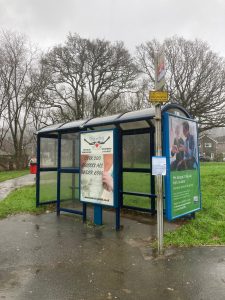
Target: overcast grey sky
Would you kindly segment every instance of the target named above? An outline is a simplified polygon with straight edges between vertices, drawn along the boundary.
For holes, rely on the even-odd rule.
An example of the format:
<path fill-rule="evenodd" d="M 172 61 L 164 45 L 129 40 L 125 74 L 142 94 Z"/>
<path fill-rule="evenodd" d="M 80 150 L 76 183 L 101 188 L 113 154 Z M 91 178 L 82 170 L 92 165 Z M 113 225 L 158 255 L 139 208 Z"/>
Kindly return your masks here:
<path fill-rule="evenodd" d="M 225 57 L 225 0 L 61 0 L 0 0 L 0 28 L 15 30 L 27 34 L 33 42 L 38 43 L 41 48 L 46 48 L 58 43 L 63 42 L 68 32 L 75 32 L 79 34 L 83 37 L 94 38 L 104 38 L 112 41 L 119 40 L 123 40 L 129 49 L 134 50 L 136 45 L 151 39 L 155 38 L 161 41 L 165 38 L 175 35 L 193 39 L 198 38 L 208 42 L 212 49 L 221 55 Z"/>

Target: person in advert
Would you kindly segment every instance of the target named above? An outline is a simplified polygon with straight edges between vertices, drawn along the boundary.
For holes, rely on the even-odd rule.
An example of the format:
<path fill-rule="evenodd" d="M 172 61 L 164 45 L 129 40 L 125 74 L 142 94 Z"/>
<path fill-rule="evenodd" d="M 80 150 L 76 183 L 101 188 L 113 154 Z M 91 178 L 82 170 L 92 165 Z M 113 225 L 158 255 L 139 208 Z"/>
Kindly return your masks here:
<path fill-rule="evenodd" d="M 111 154 L 104 154 L 104 170 L 102 176 L 103 187 L 106 191 L 111 192 L 113 191 L 113 155 Z"/>
<path fill-rule="evenodd" d="M 184 141 L 182 137 L 180 136 L 180 132 L 181 130 L 180 125 L 176 125 L 175 130 L 175 136 L 171 150 L 171 156 L 174 157 L 175 157 L 175 159 L 171 164 L 171 171 L 177 170 L 178 167 L 180 162 L 184 159 L 184 151 L 181 151 L 181 146 L 185 145 L 184 144 Z"/>
<path fill-rule="evenodd" d="M 184 152 L 184 157 L 182 161 L 178 164 L 177 169 L 178 170 L 186 170 L 195 169 L 197 166 L 196 161 L 197 163 L 196 156 L 196 149 L 195 140 L 194 136 L 190 133 L 190 130 L 188 121 L 184 121 L 182 124 L 183 128 L 183 134 L 185 138 L 184 145 L 181 145 L 179 150 Z"/>

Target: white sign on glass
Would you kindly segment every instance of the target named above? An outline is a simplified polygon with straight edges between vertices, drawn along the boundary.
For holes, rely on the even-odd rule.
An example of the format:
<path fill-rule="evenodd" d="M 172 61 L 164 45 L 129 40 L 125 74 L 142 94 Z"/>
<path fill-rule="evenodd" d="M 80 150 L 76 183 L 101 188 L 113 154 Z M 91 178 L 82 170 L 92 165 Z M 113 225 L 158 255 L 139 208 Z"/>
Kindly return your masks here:
<path fill-rule="evenodd" d="M 152 159 L 152 175 L 161 175 L 165 176 L 166 174 L 166 157 L 158 156 L 153 156 Z"/>

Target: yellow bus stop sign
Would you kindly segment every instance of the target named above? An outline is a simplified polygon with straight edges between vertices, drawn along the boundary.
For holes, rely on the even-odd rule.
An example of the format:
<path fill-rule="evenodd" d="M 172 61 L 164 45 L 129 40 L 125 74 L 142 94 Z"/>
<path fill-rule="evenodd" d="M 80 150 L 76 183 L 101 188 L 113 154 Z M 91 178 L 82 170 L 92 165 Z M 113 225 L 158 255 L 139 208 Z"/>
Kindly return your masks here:
<path fill-rule="evenodd" d="M 149 94 L 149 101 L 153 103 L 161 103 L 170 101 L 168 99 L 168 91 L 150 91 Z"/>

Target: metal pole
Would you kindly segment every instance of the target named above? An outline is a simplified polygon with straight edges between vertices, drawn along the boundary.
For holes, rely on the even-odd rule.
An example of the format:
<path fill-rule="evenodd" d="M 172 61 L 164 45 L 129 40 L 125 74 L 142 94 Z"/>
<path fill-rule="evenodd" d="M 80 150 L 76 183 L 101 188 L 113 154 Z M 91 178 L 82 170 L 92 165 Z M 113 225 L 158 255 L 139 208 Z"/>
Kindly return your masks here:
<path fill-rule="evenodd" d="M 150 153 L 151 159 L 155 154 L 155 131 L 154 133 L 153 128 L 151 128 L 150 135 Z M 152 215 L 155 215 L 156 213 L 156 199 L 157 198 L 153 197 L 151 199 L 151 207 Z M 151 174 L 150 183 L 151 181 L 151 194 L 154 194 L 155 196 L 155 176 Z M 152 168 L 152 163 L 151 165 L 151 170 Z"/>
<path fill-rule="evenodd" d="M 58 155 L 57 164 L 57 216 L 61 215 L 60 214 L 60 203 L 61 197 L 60 193 L 61 185 L 61 135 L 62 134 L 58 133 L 58 150 L 57 157 Z"/>
<path fill-rule="evenodd" d="M 40 204 L 40 146 L 41 140 L 39 135 L 37 135 L 37 165 L 36 182 L 36 206 L 37 208 Z"/>
<path fill-rule="evenodd" d="M 158 249 L 158 253 L 161 254 L 163 253 L 163 202 L 162 181 L 162 175 L 157 175 L 156 178 L 156 185 L 157 205 L 157 231 Z M 161 105 L 156 103 L 155 108 L 155 119 L 156 139 L 156 156 L 162 156 L 162 151 L 161 130 Z"/>
<path fill-rule="evenodd" d="M 75 165 L 75 154 L 76 156 L 75 150 L 76 152 L 75 145 L 75 141 L 76 143 L 74 136 L 72 138 L 72 166 L 73 168 L 77 167 Z M 76 177 L 74 173 L 72 173 L 72 201 L 74 204 L 75 198 L 75 186 L 76 188 L 75 179 Z"/>
<path fill-rule="evenodd" d="M 163 201 L 162 180 L 162 175 L 157 175 L 155 179 L 155 185 L 157 205 L 157 231 L 158 249 L 158 253 L 159 255 L 163 253 Z M 162 156 L 162 148 L 161 127 L 161 105 L 162 104 L 158 103 L 155 106 L 155 122 L 156 146 L 155 148 L 156 152 L 156 156 Z M 163 86 L 161 87 L 158 86 L 158 79 L 159 75 L 158 72 L 159 62 L 159 58 L 162 54 L 161 55 L 161 51 L 158 51 L 155 58 L 155 91 L 163 89 Z"/>

